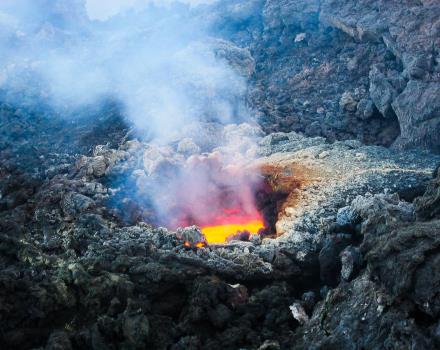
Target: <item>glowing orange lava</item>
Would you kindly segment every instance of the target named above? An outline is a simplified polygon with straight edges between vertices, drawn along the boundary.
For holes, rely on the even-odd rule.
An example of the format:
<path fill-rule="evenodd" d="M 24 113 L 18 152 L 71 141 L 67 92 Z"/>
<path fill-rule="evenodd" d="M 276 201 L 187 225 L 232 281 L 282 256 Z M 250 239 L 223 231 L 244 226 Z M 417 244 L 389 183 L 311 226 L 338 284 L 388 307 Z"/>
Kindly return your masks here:
<path fill-rule="evenodd" d="M 205 235 L 206 239 L 209 244 L 222 244 L 227 242 L 229 237 L 234 235 L 240 232 L 248 232 L 252 235 L 256 235 L 259 231 L 265 227 L 264 223 L 262 219 L 254 219 L 254 220 L 243 222 L 238 221 L 238 223 L 231 222 L 213 226 L 206 226 L 201 228 L 202 233 Z"/>
<path fill-rule="evenodd" d="M 197 242 L 193 247 L 189 241 L 185 241 L 184 244 L 185 247 L 188 248 L 202 248 L 206 247 L 206 243 L 204 242 Z"/>

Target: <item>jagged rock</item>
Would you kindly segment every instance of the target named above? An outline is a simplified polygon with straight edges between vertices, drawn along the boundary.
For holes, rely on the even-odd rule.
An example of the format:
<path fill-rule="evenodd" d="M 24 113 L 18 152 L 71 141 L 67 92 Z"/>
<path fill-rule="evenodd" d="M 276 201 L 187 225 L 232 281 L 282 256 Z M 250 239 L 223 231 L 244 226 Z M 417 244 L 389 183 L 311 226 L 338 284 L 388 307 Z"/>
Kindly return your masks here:
<path fill-rule="evenodd" d="M 232 291 L 230 291 L 229 295 L 228 302 L 232 307 L 234 309 L 240 305 L 244 304 L 248 300 L 249 294 L 247 288 L 243 285 L 238 284 L 236 285 L 231 285 Z"/>
<path fill-rule="evenodd" d="M 59 332 L 53 332 L 50 336 L 47 344 L 45 348 L 45 350 L 70 350 L 72 349 L 72 345 L 69 338 L 66 333 L 62 331 L 57 331 Z"/>
<path fill-rule="evenodd" d="M 127 307 L 122 317 L 122 332 L 129 345 L 135 348 L 144 348 L 147 343 L 150 331 L 148 318 L 142 313 L 142 310 L 134 308 L 129 299 Z"/>
<path fill-rule="evenodd" d="M 359 102 L 355 100 L 350 92 L 344 92 L 341 97 L 339 104 L 342 109 L 351 112 L 355 112 L 357 108 L 358 103 Z"/>
<path fill-rule="evenodd" d="M 91 166 L 93 170 L 93 175 L 97 177 L 101 177 L 105 174 L 107 167 L 107 165 L 105 161 L 105 157 L 103 156 L 98 156 L 93 158 Z"/>
<path fill-rule="evenodd" d="M 401 128 L 401 135 L 396 144 L 397 147 L 419 147 L 432 150 L 436 152 L 440 152 L 440 143 L 438 135 L 440 131 L 440 83 L 436 82 L 429 83 L 425 82 L 412 80 L 408 84 L 403 93 L 399 95 L 393 103 L 393 108 L 399 120 Z"/>
<path fill-rule="evenodd" d="M 347 207 L 340 208 L 337 213 L 336 219 L 336 223 L 341 226 L 343 226 L 350 225 L 354 223 L 358 220 L 358 216 L 356 212 L 349 206 L 345 206 Z"/>
<path fill-rule="evenodd" d="M 434 347 L 435 327 L 428 326 L 430 330 L 425 334 L 422 319 L 431 324 L 438 316 L 440 309 L 438 302 L 438 283 L 439 275 L 436 232 L 439 224 L 436 220 L 425 222 L 415 221 L 412 204 L 399 201 L 398 196 L 384 195 L 356 198 L 350 206 L 351 210 L 356 210 L 362 221 L 365 237 L 359 249 L 350 245 L 340 254 L 343 261 L 341 274 L 344 280 L 349 281 L 353 276 L 353 272 L 361 267 L 360 250 L 368 267 L 361 275 L 350 282 L 341 283 L 338 287 L 330 292 L 314 311 L 310 321 L 303 330 L 298 331 L 296 339 L 299 349 L 304 349 L 314 346 L 325 348 L 336 346 L 342 349 L 357 347 L 367 348 L 389 346 L 396 347 L 429 349 Z M 383 332 L 374 331 L 378 326 Z M 364 336 L 375 333 L 374 337 Z M 408 319 L 403 315 L 413 315 Z M 436 186 L 435 181 L 429 186 Z"/>
<path fill-rule="evenodd" d="M 181 228 L 177 230 L 177 237 L 182 240 L 183 244 L 189 247 L 198 247 L 200 244 L 202 247 L 207 245 L 206 237 L 204 235 L 197 226 L 193 226 L 185 228 Z"/>
<path fill-rule="evenodd" d="M 415 220 L 414 209 L 413 205 L 406 202 L 400 201 L 397 194 L 376 194 L 378 195 L 359 196 L 352 202 L 351 207 L 354 213 L 362 218 L 361 233 L 364 235 L 368 234 L 379 235 L 386 233 L 390 228 L 403 223 L 410 223 Z"/>
<path fill-rule="evenodd" d="M 70 216 L 76 216 L 85 211 L 94 207 L 96 203 L 92 199 L 88 197 L 78 193 L 70 192 L 65 195 L 63 199 L 62 206 L 64 213 Z"/>
<path fill-rule="evenodd" d="M 367 120 L 373 117 L 375 110 L 375 106 L 373 102 L 373 101 L 364 98 L 360 100 L 358 104 L 357 109 L 359 112 L 362 119 Z"/>
<path fill-rule="evenodd" d="M 255 62 L 250 52 L 247 48 L 242 48 L 237 46 L 233 43 L 228 41 L 222 40 L 217 40 L 213 42 L 214 46 L 214 51 L 217 56 L 228 61 L 231 66 L 242 76 L 248 78 L 254 74 L 255 70 Z"/>
<path fill-rule="evenodd" d="M 320 276 L 323 283 L 331 286 L 337 284 L 339 275 L 341 270 L 341 262 L 338 258 L 339 255 L 346 246 L 350 244 L 350 238 L 343 235 L 338 235 L 334 237 L 330 237 L 324 242 L 324 246 L 321 250 L 318 257 L 320 266 Z"/>
<path fill-rule="evenodd" d="M 280 344 L 276 341 L 267 340 L 257 349 L 260 350 L 277 350 L 281 349 Z"/>
<path fill-rule="evenodd" d="M 316 297 L 315 292 L 311 291 L 307 292 L 302 295 L 302 302 L 307 312 L 311 312 L 316 303 Z"/>
<path fill-rule="evenodd" d="M 369 90 L 371 98 L 377 108 L 384 117 L 389 118 L 393 117 L 395 115 L 391 105 L 394 100 L 398 94 L 396 90 L 387 79 L 377 66 L 373 66 L 371 70 L 369 75 L 370 83 L 370 88 Z"/>
<path fill-rule="evenodd" d="M 295 303 L 291 305 L 290 304 L 289 308 L 291 311 L 294 318 L 302 325 L 307 324 L 305 323 L 309 322 L 309 318 L 304 309 L 300 303 Z"/>
<path fill-rule="evenodd" d="M 266 2 L 263 11 L 263 19 L 266 31 L 277 29 L 281 31 L 284 27 L 297 26 L 305 28 L 313 21 L 313 17 L 317 15 L 319 10 L 319 1 L 315 0 L 309 1 L 300 1 L 293 3 L 289 1 L 276 1 L 270 0 Z"/>
<path fill-rule="evenodd" d="M 437 287 L 440 282 L 440 255 L 436 252 L 440 246 L 440 240 L 437 233 L 440 229 L 440 221 L 435 221 L 424 223 L 416 222 L 394 230 L 385 237 L 377 237 L 372 250 L 368 252 L 365 258 L 373 274 L 393 298 L 408 297 L 414 302 L 421 311 L 434 318 L 440 316 L 440 295 Z"/>
<path fill-rule="evenodd" d="M 424 195 L 416 199 L 414 203 L 417 217 L 421 219 L 431 219 L 440 217 L 440 172 L 437 171 L 438 175 L 428 186 L 426 191 Z"/>
<path fill-rule="evenodd" d="M 296 349 L 308 349 L 312 347 L 324 349 L 335 348 L 339 349 L 368 348 L 381 348 L 385 347 L 410 349 L 412 347 L 429 350 L 434 346 L 432 339 L 424 334 L 420 327 L 412 320 L 405 319 L 404 312 L 391 306 L 391 301 L 388 295 L 374 284 L 366 275 L 361 275 L 349 284 L 344 284 L 329 292 L 325 300 L 318 305 L 306 327 L 299 329 L 293 340 Z"/>
<path fill-rule="evenodd" d="M 342 280 L 347 281 L 351 280 L 361 268 L 362 260 L 361 254 L 358 248 L 350 246 L 343 250 L 340 254 L 341 262 L 341 276 Z"/>

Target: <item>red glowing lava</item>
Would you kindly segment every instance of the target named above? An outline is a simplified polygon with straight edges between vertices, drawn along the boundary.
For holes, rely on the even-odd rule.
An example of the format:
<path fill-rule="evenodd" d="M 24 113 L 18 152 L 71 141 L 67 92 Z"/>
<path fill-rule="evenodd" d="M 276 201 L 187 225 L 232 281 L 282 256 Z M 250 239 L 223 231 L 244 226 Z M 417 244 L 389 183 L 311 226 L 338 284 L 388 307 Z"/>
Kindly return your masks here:
<path fill-rule="evenodd" d="M 266 226 L 256 202 L 256 193 L 261 186 L 263 179 L 258 170 L 247 168 L 245 162 L 239 159 L 235 161 L 217 152 L 206 155 L 192 156 L 183 164 L 173 176 L 165 175 L 161 177 L 160 189 L 154 197 L 160 218 L 172 230 L 182 227 L 199 226 L 208 244 L 223 244 L 234 238 L 245 239 L 251 235 L 255 235 Z M 190 242 L 185 246 L 195 247 L 194 242 Z"/>
<path fill-rule="evenodd" d="M 264 219 L 257 213 L 254 215 L 240 215 L 240 213 L 235 213 L 229 216 L 220 216 L 214 219 L 212 223 L 201 227 L 202 232 L 205 236 L 208 243 L 213 244 L 221 244 L 227 242 L 230 238 L 239 233 L 245 232 L 251 235 L 255 235 L 265 228 Z"/>
<path fill-rule="evenodd" d="M 258 219 L 241 224 L 229 223 L 220 225 L 212 226 L 202 227 L 202 232 L 205 236 L 208 243 L 213 244 L 221 244 L 227 242 L 230 237 L 235 235 L 240 232 L 247 232 L 251 235 L 256 235 L 262 229 L 264 229 L 264 222 Z"/>

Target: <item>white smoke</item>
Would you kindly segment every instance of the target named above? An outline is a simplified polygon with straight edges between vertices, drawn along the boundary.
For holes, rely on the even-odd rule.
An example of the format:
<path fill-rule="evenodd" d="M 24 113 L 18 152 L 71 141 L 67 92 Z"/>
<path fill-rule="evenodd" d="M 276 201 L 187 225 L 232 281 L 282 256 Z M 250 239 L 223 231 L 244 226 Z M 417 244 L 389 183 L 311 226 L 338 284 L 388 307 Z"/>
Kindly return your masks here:
<path fill-rule="evenodd" d="M 86 0 L 86 7 L 89 18 L 93 20 L 107 20 L 114 16 L 130 10 L 142 11 L 147 5 L 164 6 L 171 6 L 176 3 L 180 3 L 187 4 L 191 6 L 197 6 L 205 4 L 211 4 L 216 2 L 219 0 Z"/>
<path fill-rule="evenodd" d="M 214 121 L 224 124 L 244 120 L 249 116 L 244 100 L 247 82 L 218 53 L 228 49 L 228 42 L 211 39 L 210 31 L 203 17 L 195 15 L 194 8 L 214 2 L 213 0 L 181 0 L 177 1 L 131 0 L 29 0 L 1 0 L 0 5 L 0 84 L 0 89 L 18 91 L 36 95 L 54 108 L 69 110 L 88 105 L 110 98 L 119 101 L 127 118 L 133 123 L 139 135 L 147 134 L 148 140 L 164 146 L 171 140 L 179 140 L 178 134 L 193 124 L 202 121 Z M 214 217 L 224 209 L 242 209 L 247 216 L 255 211 L 253 188 L 258 185 L 258 179 L 249 176 L 240 170 L 240 164 L 230 164 L 241 157 L 235 153 L 247 154 L 252 145 L 252 138 L 246 139 L 229 131 L 222 134 L 214 140 L 215 144 L 224 148 L 219 159 L 205 156 L 180 161 L 181 168 L 168 177 L 161 176 L 159 185 L 150 186 L 151 178 L 145 178 L 146 195 L 150 196 L 162 222 L 171 221 L 172 216 L 186 215 L 200 223 L 203 219 Z M 153 164 L 174 163 L 165 156 L 153 153 Z M 216 138 L 201 127 L 198 137 Z M 175 213 L 176 204 L 184 213 Z M 238 55 L 244 54 L 238 49 L 234 52 Z M 229 147 L 233 143 L 242 147 Z M 230 170 L 237 166 L 239 171 Z"/>
<path fill-rule="evenodd" d="M 237 105 L 246 91 L 245 81 L 225 61 L 216 56 L 205 24 L 192 14 L 192 7 L 211 1 L 89 0 L 85 2 L 78 0 L 5 0 L 0 3 L 0 25 L 5 33 L 0 39 L 0 47 L 3 52 L 0 58 L 0 83 L 4 89 L 15 87 L 21 81 L 18 77 L 31 73 L 45 96 L 54 106 L 73 107 L 91 104 L 101 99 L 110 97 L 122 102 L 127 116 L 139 130 L 146 131 L 163 142 L 174 132 L 191 121 L 205 119 L 223 122 L 232 122 L 237 116 L 237 112 L 246 110 Z M 31 81 L 25 80 L 23 86 L 29 86 Z"/>

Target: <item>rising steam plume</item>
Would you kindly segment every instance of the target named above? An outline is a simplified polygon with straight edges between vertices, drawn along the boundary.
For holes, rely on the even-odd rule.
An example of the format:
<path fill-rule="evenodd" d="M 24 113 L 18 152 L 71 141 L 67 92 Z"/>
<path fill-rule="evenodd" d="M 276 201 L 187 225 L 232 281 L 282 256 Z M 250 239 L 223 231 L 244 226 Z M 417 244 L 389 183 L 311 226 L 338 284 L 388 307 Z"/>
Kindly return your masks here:
<path fill-rule="evenodd" d="M 181 130 L 193 123 L 208 121 L 225 124 L 249 119 L 249 112 L 244 102 L 246 82 L 216 51 L 217 40 L 212 39 L 213 33 L 204 19 L 197 16 L 195 9 L 208 1 L 179 1 L 29 0 L 5 0 L 0 3 L 1 49 L 0 88 L 7 91 L 23 90 L 27 94 L 33 93 L 56 109 L 65 110 L 94 104 L 104 99 L 112 99 L 120 102 L 126 116 L 135 127 L 136 134 L 157 145 L 166 145 L 178 138 Z M 189 216 L 199 221 L 210 217 L 207 213 L 207 205 L 211 211 L 219 211 L 220 202 L 225 200 L 224 187 L 237 188 L 238 194 L 227 203 L 238 201 L 246 214 L 255 212 L 252 190 L 257 181 L 228 173 L 228 179 L 213 175 L 213 171 L 222 172 L 205 164 L 212 164 L 212 156 L 208 162 L 201 156 L 198 164 L 194 165 L 194 156 L 185 166 L 160 182 L 160 186 L 149 186 L 145 194 L 151 197 L 163 222 L 177 216 L 166 203 L 179 202 L 177 207 L 190 208 Z M 248 148 L 239 150 L 231 144 L 238 140 L 230 139 L 219 145 L 234 150 L 216 159 L 216 166 L 229 167 L 243 161 L 244 153 L 249 157 Z M 187 195 L 170 198 L 169 193 L 180 193 L 183 186 Z M 209 202 L 204 197 L 204 192 L 210 195 Z"/>
<path fill-rule="evenodd" d="M 209 41 L 209 28 L 193 14 L 191 4 L 178 1 L 152 2 L 148 1 L 111 1 L 107 7 L 107 1 L 71 1 L 23 0 L 11 1 L 7 0 L 0 3 L 0 24 L 4 33 L 1 39 L 1 88 L 15 88 L 20 74 L 32 75 L 42 89 L 42 94 L 55 106 L 74 106 L 90 104 L 100 99 L 111 97 L 122 102 L 127 116 L 139 130 L 147 130 L 157 139 L 165 140 L 169 135 L 188 123 L 205 117 L 222 122 L 232 122 L 240 109 L 240 114 L 246 109 L 236 106 L 245 89 L 245 82 L 228 66 L 227 62 L 216 57 Z M 113 3 L 126 10 L 100 21 L 90 20 L 85 8 L 94 8 L 92 14 L 96 17 L 99 8 L 105 9 Z"/>

